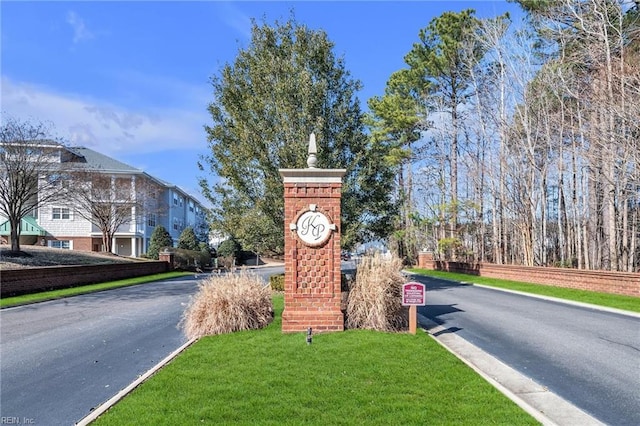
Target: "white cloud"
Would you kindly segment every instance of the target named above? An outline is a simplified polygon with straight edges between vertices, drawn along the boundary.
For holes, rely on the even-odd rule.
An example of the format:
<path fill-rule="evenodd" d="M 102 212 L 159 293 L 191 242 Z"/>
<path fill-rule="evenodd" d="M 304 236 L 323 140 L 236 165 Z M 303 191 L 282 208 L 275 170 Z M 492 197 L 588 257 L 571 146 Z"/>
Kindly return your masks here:
<path fill-rule="evenodd" d="M 29 119 L 52 123 L 58 136 L 72 145 L 80 145 L 94 149 L 107 155 L 113 155 L 120 152 L 137 153 L 160 152 L 166 150 L 179 148 L 188 149 L 202 149 L 205 145 L 206 137 L 203 127 L 209 120 L 206 110 L 206 104 L 196 102 L 190 106 L 180 103 L 180 108 L 171 107 L 161 108 L 143 108 L 135 110 L 107 101 L 70 93 L 61 93 L 49 88 L 28 83 L 15 81 L 3 76 L 1 82 L 2 111 L 20 119 Z"/>
<path fill-rule="evenodd" d="M 252 26 L 251 18 L 245 14 L 232 2 L 223 1 L 221 2 L 214 2 L 218 16 L 225 24 L 239 33 L 246 39 L 250 39 Z"/>
<path fill-rule="evenodd" d="M 73 43 L 76 44 L 82 41 L 88 40 L 94 37 L 93 33 L 85 26 L 84 20 L 73 11 L 69 11 L 67 14 L 66 21 L 72 28 L 74 33 L 73 39 Z"/>

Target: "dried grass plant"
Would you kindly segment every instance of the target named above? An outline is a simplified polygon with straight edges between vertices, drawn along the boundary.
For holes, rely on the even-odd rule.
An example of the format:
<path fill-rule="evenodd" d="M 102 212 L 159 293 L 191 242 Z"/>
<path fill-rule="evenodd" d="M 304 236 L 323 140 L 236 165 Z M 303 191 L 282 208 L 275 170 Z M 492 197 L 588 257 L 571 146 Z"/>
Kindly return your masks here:
<path fill-rule="evenodd" d="M 214 335 L 252 329 L 259 329 L 268 325 L 273 320 L 273 307 L 270 286 L 264 284 L 260 278 L 243 271 L 239 274 L 212 276 L 200 284 L 199 291 L 192 298 L 182 317 L 181 326 L 189 339 L 201 337 L 207 335 Z"/>
<path fill-rule="evenodd" d="M 406 281 L 402 273 L 402 260 L 397 257 L 385 258 L 379 254 L 371 256 L 364 257 L 358 267 L 354 283 L 351 286 L 347 302 L 346 323 L 347 328 L 369 329 L 381 331 L 400 331 L 408 328 L 408 310 L 402 306 L 402 286 Z"/>

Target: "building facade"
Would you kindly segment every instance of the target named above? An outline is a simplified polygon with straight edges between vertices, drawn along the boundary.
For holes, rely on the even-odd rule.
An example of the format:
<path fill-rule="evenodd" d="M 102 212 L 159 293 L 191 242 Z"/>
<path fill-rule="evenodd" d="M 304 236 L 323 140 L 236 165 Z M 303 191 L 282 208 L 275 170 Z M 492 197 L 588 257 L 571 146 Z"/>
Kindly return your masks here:
<path fill-rule="evenodd" d="M 167 229 L 176 244 L 180 235 L 185 228 L 192 227 L 197 235 L 208 235 L 207 210 L 196 198 L 177 186 L 154 177 L 138 169 L 90 149 L 82 147 L 66 147 L 59 145 L 59 160 L 65 163 L 64 173 L 69 176 L 68 182 L 61 181 L 61 196 L 41 204 L 23 219 L 21 244 L 35 244 L 57 248 L 88 251 L 106 251 L 102 226 L 111 230 L 111 252 L 118 255 L 136 257 L 147 252 L 153 231 L 161 225 Z M 10 231 L 6 218 L 0 218 L 0 235 L 6 242 Z M 40 178 L 44 182 L 48 177 L 44 173 Z"/>

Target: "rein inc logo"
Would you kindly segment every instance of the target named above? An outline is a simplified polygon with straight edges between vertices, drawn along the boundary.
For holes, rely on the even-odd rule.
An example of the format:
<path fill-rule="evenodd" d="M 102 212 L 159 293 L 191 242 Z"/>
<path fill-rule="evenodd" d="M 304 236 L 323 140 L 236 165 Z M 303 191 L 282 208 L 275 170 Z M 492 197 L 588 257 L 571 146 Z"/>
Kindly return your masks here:
<path fill-rule="evenodd" d="M 0 417 L 0 424 L 36 424 L 35 420 L 36 419 L 27 417 L 7 416 L 4 416 Z"/>

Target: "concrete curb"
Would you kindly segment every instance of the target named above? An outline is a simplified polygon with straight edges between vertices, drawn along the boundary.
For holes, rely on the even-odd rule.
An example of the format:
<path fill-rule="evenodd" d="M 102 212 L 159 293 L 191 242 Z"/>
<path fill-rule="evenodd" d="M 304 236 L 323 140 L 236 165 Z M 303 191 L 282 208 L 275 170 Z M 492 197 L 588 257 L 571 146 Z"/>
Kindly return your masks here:
<path fill-rule="evenodd" d="M 422 315 L 418 313 L 418 320 L 423 329 L 427 333 L 445 348 L 470 367 L 502 393 L 513 401 L 542 424 L 546 426 L 565 425 L 599 426 L 604 424 L 537 383 L 460 337 Z"/>
<path fill-rule="evenodd" d="M 95 420 L 101 415 L 132 391 L 138 386 L 145 381 L 177 356 L 197 340 L 198 339 L 191 339 L 174 351 L 145 373 L 139 377 L 133 382 L 104 403 L 100 405 L 89 414 L 75 424 L 79 426 L 84 426 L 88 425 Z"/>

